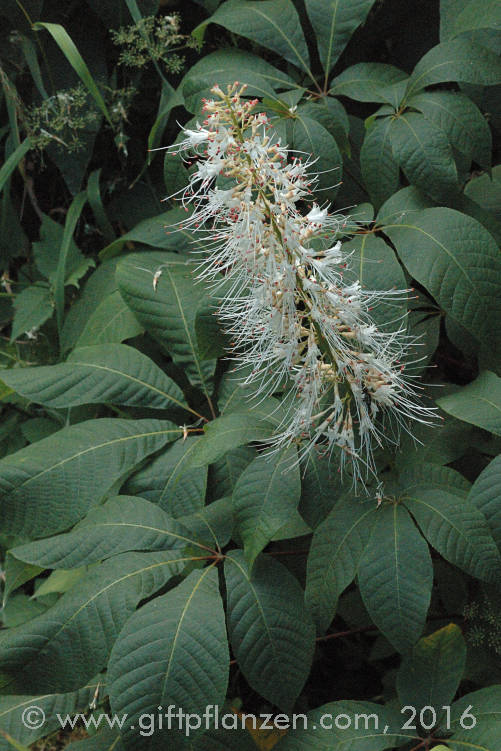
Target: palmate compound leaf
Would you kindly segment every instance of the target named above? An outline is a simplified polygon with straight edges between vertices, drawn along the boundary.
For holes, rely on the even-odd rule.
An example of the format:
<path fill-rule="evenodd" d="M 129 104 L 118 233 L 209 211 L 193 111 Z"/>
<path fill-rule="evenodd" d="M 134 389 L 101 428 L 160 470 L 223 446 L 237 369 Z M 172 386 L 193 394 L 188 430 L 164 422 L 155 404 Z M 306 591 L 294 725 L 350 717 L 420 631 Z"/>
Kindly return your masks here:
<path fill-rule="evenodd" d="M 170 378 L 148 357 L 134 348 L 121 344 L 106 344 L 79 348 L 73 351 L 65 363 L 53 365 L 7 370 L 3 375 L 3 380 L 18 393 L 34 402 L 57 408 L 78 406 L 82 404 L 109 403 L 158 409 L 167 409 L 173 406 L 187 407 L 183 393 L 177 384 Z"/>
<path fill-rule="evenodd" d="M 466 645 L 459 626 L 452 623 L 419 640 L 410 653 L 404 657 L 398 672 L 396 686 L 401 706 L 411 706 L 417 710 L 418 718 L 423 707 L 433 707 L 439 718 L 444 714 L 443 706 L 450 706 L 462 679 L 466 660 Z"/>
<path fill-rule="evenodd" d="M 457 211 L 442 206 L 406 213 L 396 214 L 384 226 L 384 231 L 393 242 L 400 258 L 413 278 L 423 285 L 444 311 L 472 334 L 475 339 L 485 343 L 492 348 L 501 345 L 501 334 L 493 323 L 501 319 L 501 257 L 493 237 L 478 221 Z"/>
<path fill-rule="evenodd" d="M 102 682 L 96 679 L 76 691 L 67 693 L 51 693 L 44 695 L 32 695 L 0 696 L 0 728 L 21 743 L 27 745 L 31 745 L 39 738 L 60 729 L 60 725 L 57 715 L 65 716 L 87 711 L 99 684 L 100 689 L 99 693 L 101 698 L 106 692 Z M 34 706 L 38 707 L 45 713 L 45 721 L 40 728 L 31 728 L 23 722 L 23 712 Z M 0 751 L 12 751 L 12 746 L 0 734 Z"/>
<path fill-rule="evenodd" d="M 88 572 L 84 580 L 80 579 L 76 587 L 65 594 L 43 614 L 19 627 L 2 632 L 0 640 L 0 684 L 4 693 L 72 691 L 81 686 L 105 666 L 111 647 L 126 621 L 134 611 L 140 601 L 150 596 L 174 576 L 180 573 L 192 558 L 174 550 L 173 552 L 125 553 L 108 560 Z"/>
<path fill-rule="evenodd" d="M 193 555 L 207 555 L 207 548 L 199 543 L 186 527 L 168 516 L 164 511 L 154 504 L 141 498 L 129 496 L 118 496 L 109 500 L 103 505 L 91 510 L 87 516 L 70 532 L 18 546 L 8 552 L 17 559 L 49 569 L 67 569 L 86 566 L 124 552 L 145 550 L 149 551 L 164 550 L 190 551 Z"/>
<path fill-rule="evenodd" d="M 297 451 L 294 446 L 272 456 L 263 454 L 255 458 L 244 470 L 238 479 L 234 489 L 232 498 L 236 527 L 244 545 L 246 559 L 251 566 L 257 555 L 261 552 L 280 529 L 290 521 L 297 509 L 301 493 L 299 466 L 294 464 L 297 460 Z"/>
<path fill-rule="evenodd" d="M 378 511 L 378 517 L 371 536 L 359 564 L 358 579 L 361 596 L 374 623 L 398 651 L 405 652 L 417 641 L 423 629 L 430 601 L 433 581 L 433 568 L 428 546 L 405 508 L 398 504 L 382 505 Z"/>
<path fill-rule="evenodd" d="M 142 460 L 182 434 L 182 429 L 167 421 L 153 420 L 126 420 L 115 418 L 103 418 L 83 422 L 63 429 L 5 458 L 0 461 L 0 492 L 1 496 L 0 519 L 4 531 L 31 537 L 42 537 L 64 530 L 85 516 L 90 507 L 96 505 L 113 483 L 137 465 Z"/>
<path fill-rule="evenodd" d="M 486 581 L 497 581 L 501 572 L 501 559 L 485 517 L 481 512 L 468 498 L 470 484 L 457 472 L 450 468 L 429 464 L 422 464 L 405 469 L 400 476 L 400 499 L 415 518 L 423 534 L 431 545 L 449 562 L 473 576 Z"/>
<path fill-rule="evenodd" d="M 228 603 L 228 628 L 231 645 L 239 666 L 250 685 L 262 696 L 285 711 L 289 711 L 304 685 L 310 669 L 314 648 L 314 628 L 304 604 L 303 592 L 295 577 L 278 561 L 264 555 L 257 557 L 251 572 L 243 552 L 237 550 L 227 554 L 224 566 Z"/>
<path fill-rule="evenodd" d="M 210 382 L 215 366 L 215 360 L 202 360 L 197 344 L 195 325 L 197 307 L 208 294 L 204 286 L 196 283 L 193 264 L 187 263 L 185 257 L 171 253 L 150 252 L 129 255 L 117 266 L 117 278 L 120 294 L 141 324 L 164 348 L 172 357 L 175 363 L 182 367 L 193 384 L 199 386 L 209 401 L 212 388 Z M 154 286 L 155 273 L 162 271 Z"/>
<path fill-rule="evenodd" d="M 319 633 L 324 633 L 334 617 L 338 598 L 355 577 L 359 563 L 369 540 L 373 527 L 377 520 L 376 508 L 374 504 L 367 504 L 351 497 L 339 499 L 329 515 L 315 530 L 307 562 L 307 577 L 305 598 Z"/>
<path fill-rule="evenodd" d="M 193 720 L 200 722 L 199 729 L 205 729 L 204 711 L 211 705 L 223 705 L 226 693 L 229 670 L 229 655 L 223 606 L 218 587 L 218 572 L 213 566 L 200 571 L 193 572 L 178 586 L 139 609 L 127 622 L 112 650 L 107 676 L 112 711 L 119 715 L 128 714 L 128 727 L 121 732 L 125 748 L 144 751 L 175 749 L 184 745 L 186 728 L 177 726 L 177 719 L 173 717 L 170 731 L 165 720 L 163 729 L 156 728 L 152 736 L 146 737 L 140 735 L 140 715 L 158 715 L 160 706 L 165 713 L 171 705 L 193 715 Z M 192 725 L 191 736 L 195 735 L 196 728 Z"/>
<path fill-rule="evenodd" d="M 416 734 L 400 732 L 402 722 L 400 713 L 390 707 L 380 705 L 372 702 L 343 700 L 326 704 L 306 714 L 306 723 L 299 715 L 295 728 L 288 731 L 284 738 L 275 746 L 275 751 L 382 751 L 404 743 L 406 734 L 411 739 L 416 738 Z"/>
<path fill-rule="evenodd" d="M 328 0 L 305 0 L 305 6 L 316 35 L 316 40 L 321 61 L 327 77 L 334 66 L 357 27 L 364 22 L 375 0 Z"/>

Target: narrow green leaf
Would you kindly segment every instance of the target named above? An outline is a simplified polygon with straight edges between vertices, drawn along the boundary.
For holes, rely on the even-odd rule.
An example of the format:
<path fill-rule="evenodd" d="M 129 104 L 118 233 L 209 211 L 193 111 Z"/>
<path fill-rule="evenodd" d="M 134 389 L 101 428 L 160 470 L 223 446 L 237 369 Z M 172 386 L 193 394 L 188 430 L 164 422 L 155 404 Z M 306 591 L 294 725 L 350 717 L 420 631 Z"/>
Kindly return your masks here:
<path fill-rule="evenodd" d="M 356 576 L 359 563 L 369 540 L 373 526 L 377 519 L 375 505 L 364 503 L 350 497 L 339 500 L 327 518 L 315 530 L 307 562 L 306 602 L 311 611 L 318 633 L 324 633 L 327 629 L 334 617 L 339 597 Z"/>
<path fill-rule="evenodd" d="M 492 322 L 501 319 L 501 260 L 497 246 L 491 235 L 476 220 L 452 209 L 437 207 L 414 213 L 398 224 L 386 224 L 384 230 L 395 245 L 399 256 L 412 276 L 432 295 L 443 310 L 465 328 L 478 340 L 486 343 L 491 347 L 501 341 L 501 334 L 493 330 Z"/>
<path fill-rule="evenodd" d="M 140 732 L 141 718 L 151 713 L 157 713 L 159 705 L 166 711 L 171 705 L 200 720 L 199 728 L 206 729 L 202 723 L 207 707 L 222 706 L 226 693 L 229 669 L 229 658 L 223 606 L 219 592 L 217 570 L 210 566 L 202 571 L 193 572 L 182 584 L 144 606 L 129 619 L 116 642 L 111 654 L 107 676 L 112 711 L 119 716 L 126 713 L 130 722 L 122 735 L 126 747 L 144 747 Z M 184 723 L 178 728 L 173 720 L 171 729 L 159 729 L 148 739 L 147 746 L 150 751 L 176 747 L 176 737 L 186 735 Z M 192 726 L 190 735 L 194 737 L 197 731 Z"/>
<path fill-rule="evenodd" d="M 489 371 L 484 371 L 471 383 L 461 388 L 457 392 L 436 400 L 441 409 L 458 419 L 489 431 L 501 437 L 501 378 Z"/>
<path fill-rule="evenodd" d="M 31 143 L 29 138 L 26 138 L 6 160 L 0 169 L 0 192 L 1 192 L 15 169 L 24 157 L 31 147 Z"/>
<path fill-rule="evenodd" d="M 274 456 L 260 455 L 249 464 L 239 477 L 233 492 L 233 503 L 236 525 L 244 546 L 246 558 L 250 565 L 278 531 L 288 522 L 298 505 L 301 491 L 299 468 L 293 464 L 297 459 L 297 450 L 294 447 Z"/>
<path fill-rule="evenodd" d="M 260 556 L 256 561 L 251 572 L 242 551 L 233 551 L 226 557 L 224 568 L 228 597 L 228 628 L 231 645 L 239 666 L 251 687 L 267 700 L 288 712 L 304 685 L 310 669 L 314 648 L 314 627 L 304 606 L 303 593 L 295 577 L 279 562 L 266 556 Z"/>
<path fill-rule="evenodd" d="M 447 137 L 442 129 L 436 126 L 419 113 L 404 113 L 393 120 L 389 132 L 389 136 L 395 160 L 399 164 L 410 183 L 417 186 L 434 199 L 441 201 L 447 200 L 451 195 L 459 192 L 458 175 L 451 147 Z"/>
<path fill-rule="evenodd" d="M 401 706 L 412 706 L 417 712 L 418 718 L 423 707 L 433 707 L 440 718 L 444 713 L 443 705 L 450 706 L 462 679 L 466 660 L 466 645 L 460 628 L 452 623 L 421 639 L 413 648 L 409 655 L 405 656 L 398 671 L 396 686 Z M 426 721 L 430 720 L 426 715 Z"/>
<path fill-rule="evenodd" d="M 115 481 L 134 468 L 143 459 L 182 434 L 182 429 L 166 421 L 152 420 L 125 420 L 114 418 L 104 418 L 84 422 L 67 427 L 40 441 L 0 460 L 0 491 L 2 498 L 0 517 L 4 531 L 36 537 L 45 536 L 63 530 L 85 516 L 90 507 L 98 502 Z"/>
<path fill-rule="evenodd" d="M 113 127 L 113 123 L 104 100 L 88 68 L 71 38 L 63 27 L 59 24 L 43 22 L 38 22 L 33 25 L 32 29 L 36 31 L 44 29 L 48 31 L 88 90 L 111 127 Z"/>
<path fill-rule="evenodd" d="M 378 519 L 359 566 L 358 578 L 361 596 L 372 619 L 393 646 L 401 652 L 407 651 L 418 639 L 423 629 L 430 601 L 433 578 L 433 569 L 428 547 L 405 508 L 396 504 L 381 507 L 378 512 Z"/>
<path fill-rule="evenodd" d="M 343 51 L 357 27 L 364 23 L 371 8 L 376 0 L 327 0 L 305 0 L 305 4 L 308 15 L 316 35 L 316 41 L 321 61 L 327 77 Z"/>
<path fill-rule="evenodd" d="M 501 571 L 501 559 L 484 516 L 467 498 L 470 486 L 464 478 L 452 469 L 429 464 L 407 469 L 401 475 L 401 498 L 405 505 L 415 518 L 428 542 L 447 560 L 473 576 L 488 581 L 496 581 Z"/>
<path fill-rule="evenodd" d="M 123 405 L 140 406 L 153 409 L 167 409 L 174 404 L 188 410 L 182 390 L 149 358 L 134 348 L 119 343 L 79 348 L 73 351 L 65 363 L 54 365 L 9 370 L 5 372 L 3 380 L 18 393 L 32 401 L 56 408 L 70 407 L 91 403 L 111 403 Z"/>
<path fill-rule="evenodd" d="M 177 553 L 125 553 L 109 560 L 92 570 L 79 585 L 65 594 L 45 613 L 19 627 L 2 632 L 0 639 L 0 667 L 4 693 L 71 691 L 78 688 L 104 667 L 114 641 L 140 601 L 150 596 L 164 585 L 169 579 L 182 571 L 190 559 Z"/>
<path fill-rule="evenodd" d="M 101 168 L 93 171 L 89 176 L 87 186 L 87 197 L 97 223 L 100 230 L 107 244 L 112 243 L 115 237 L 115 233 L 107 217 L 100 192 L 99 183 Z"/>
<path fill-rule="evenodd" d="M 64 314 L 64 291 L 66 275 L 67 259 L 69 253 L 74 232 L 83 207 L 87 199 L 87 192 L 81 192 L 75 196 L 67 212 L 66 217 L 64 231 L 61 246 L 59 250 L 58 264 L 55 278 L 54 289 L 55 306 L 59 335 L 61 334 Z"/>

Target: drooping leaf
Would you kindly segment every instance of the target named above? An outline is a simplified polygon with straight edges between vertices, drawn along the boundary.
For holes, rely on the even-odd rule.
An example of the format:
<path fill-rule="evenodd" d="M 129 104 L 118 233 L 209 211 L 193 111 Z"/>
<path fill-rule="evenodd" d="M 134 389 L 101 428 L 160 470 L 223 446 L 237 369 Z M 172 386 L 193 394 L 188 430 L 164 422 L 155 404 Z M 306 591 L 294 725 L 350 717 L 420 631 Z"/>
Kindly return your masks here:
<path fill-rule="evenodd" d="M 177 550 L 182 551 L 190 546 L 202 549 L 186 527 L 167 516 L 165 512 L 157 506 L 141 498 L 129 496 L 118 496 L 107 501 L 104 505 L 92 510 L 71 532 L 25 544 L 14 548 L 10 551 L 11 555 L 20 560 L 46 568 L 57 569 L 67 569 L 85 566 L 124 552 L 133 551 Z"/>
<path fill-rule="evenodd" d="M 120 344 L 109 344 L 79 348 L 73 351 L 66 362 L 56 365 L 7 370 L 3 380 L 18 393 L 32 401 L 56 408 L 69 407 L 91 403 L 111 403 L 159 409 L 167 409 L 175 405 L 187 408 L 183 393 L 177 384 L 170 378 L 150 359 L 136 349 Z"/>
<path fill-rule="evenodd" d="M 433 578 L 433 569 L 428 547 L 405 508 L 396 504 L 381 507 L 378 512 L 378 518 L 371 537 L 359 564 L 358 581 L 363 601 L 373 621 L 396 649 L 404 653 L 417 641 L 423 629 L 430 601 Z"/>
<path fill-rule="evenodd" d="M 307 580 L 305 598 L 319 633 L 324 633 L 333 619 L 336 610 L 338 598 L 356 576 L 360 559 L 364 552 L 377 519 L 375 506 L 360 502 L 360 500 L 349 497 L 340 499 L 326 519 L 316 528 L 308 557 Z"/>
<path fill-rule="evenodd" d="M 437 207 L 414 212 L 409 216 L 401 215 L 385 226 L 385 231 L 396 246 L 398 254 L 412 276 L 424 286 L 445 312 L 463 326 L 478 340 L 495 347 L 501 339 L 491 322 L 499 319 L 501 312 L 501 258 L 495 242 L 490 234 L 476 220 L 452 209 Z"/>
<path fill-rule="evenodd" d="M 278 561 L 265 556 L 258 557 L 251 572 L 242 551 L 232 551 L 226 558 L 224 567 L 228 596 L 228 629 L 233 651 L 240 667 L 250 685 L 264 697 L 284 710 L 289 711 L 302 688 L 310 670 L 314 647 L 314 628 L 303 602 L 303 593 L 296 579 Z"/>
<path fill-rule="evenodd" d="M 390 132 L 392 125 L 391 117 L 376 120 L 366 133 L 360 154 L 360 161 L 363 178 L 368 191 L 375 206 L 378 207 L 398 189 L 399 183 L 399 166 L 394 157 L 390 139 Z"/>
<path fill-rule="evenodd" d="M 208 23 L 216 23 L 235 33 L 246 37 L 275 52 L 308 73 L 309 69 L 309 57 L 306 43 L 297 12 L 291 0 L 263 0 L 259 2 L 243 0 L 230 0 L 219 7 L 209 20 L 203 22 L 194 32 L 194 36 L 201 36 Z"/>
<path fill-rule="evenodd" d="M 111 647 L 126 621 L 134 611 L 140 600 L 150 596 L 161 587 L 173 576 L 180 573 L 189 560 L 185 555 L 166 553 L 125 553 L 108 560 L 88 573 L 84 581 L 61 597 L 47 612 L 15 629 L 2 633 L 0 640 L 0 654 L 1 684 L 5 693 L 74 691 L 105 666 Z"/>
<path fill-rule="evenodd" d="M 458 175 L 450 144 L 443 130 L 432 123 L 419 113 L 406 112 L 393 120 L 388 134 L 390 139 L 394 158 L 399 165 L 410 182 L 438 201 L 445 201 L 449 196 L 459 192 Z"/>
<path fill-rule="evenodd" d="M 305 0 L 306 9 L 316 35 L 316 41 L 319 51 L 320 58 L 327 77 L 337 61 L 356 28 L 365 21 L 370 10 L 376 0 L 328 0 Z"/>
<path fill-rule="evenodd" d="M 90 420 L 66 428 L 1 460 L 0 465 L 0 491 L 2 498 L 0 514 L 3 530 L 35 537 L 46 536 L 65 529 L 73 523 L 84 517 L 91 506 L 96 504 L 116 480 L 135 467 L 141 460 L 181 435 L 183 430 L 166 421 L 150 420 L 125 420 L 114 418 L 104 418 L 97 420 Z"/>
<path fill-rule="evenodd" d="M 301 486 L 298 466 L 293 466 L 297 458 L 297 451 L 294 447 L 274 456 L 260 455 L 247 466 L 238 479 L 233 492 L 233 503 L 236 525 L 244 546 L 246 558 L 250 565 L 279 530 L 288 522 L 291 515 L 297 508 L 301 492 Z"/>
<path fill-rule="evenodd" d="M 484 516 L 468 499 L 469 483 L 453 469 L 429 464 L 405 469 L 400 478 L 401 486 L 401 497 L 405 505 L 415 518 L 427 540 L 445 559 L 475 577 L 489 581 L 496 581 L 501 571 L 501 559 Z"/>
<path fill-rule="evenodd" d="M 501 378 L 489 371 L 484 371 L 471 383 L 461 388 L 457 392 L 441 398 L 437 402 L 441 409 L 462 421 L 467 422 L 489 431 L 497 435 L 501 435 Z"/>
<path fill-rule="evenodd" d="M 416 709 L 418 718 L 423 707 L 433 707 L 439 717 L 444 713 L 444 706 L 450 706 L 463 676 L 466 658 L 466 645 L 460 627 L 452 623 L 419 640 L 410 653 L 403 659 L 398 672 L 396 685 L 399 699 L 402 706 L 411 706 Z"/>
<path fill-rule="evenodd" d="M 127 622 L 112 650 L 107 676 L 112 710 L 117 715 L 127 714 L 132 722 L 122 733 L 126 748 L 147 748 L 152 751 L 176 746 L 176 735 L 181 736 L 186 732 L 184 727 L 176 728 L 174 721 L 172 730 L 156 728 L 145 745 L 141 745 L 141 718 L 159 710 L 157 706 L 181 708 L 188 714 L 202 718 L 208 706 L 218 706 L 224 703 L 228 679 L 229 659 L 223 606 L 218 587 L 217 569 L 210 567 L 202 571 L 192 572 L 182 584 L 139 609 Z"/>

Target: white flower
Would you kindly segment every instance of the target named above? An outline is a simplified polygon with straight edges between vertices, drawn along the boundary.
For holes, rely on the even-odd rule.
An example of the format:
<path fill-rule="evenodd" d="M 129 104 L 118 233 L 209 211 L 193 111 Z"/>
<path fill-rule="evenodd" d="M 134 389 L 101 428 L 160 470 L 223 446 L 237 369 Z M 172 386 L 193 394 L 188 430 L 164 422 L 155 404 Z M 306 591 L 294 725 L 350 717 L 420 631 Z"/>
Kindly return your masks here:
<path fill-rule="evenodd" d="M 267 115 L 253 113 L 257 100 L 249 101 L 242 98 L 245 88 L 235 84 L 225 93 L 216 86 L 211 90 L 215 98 L 204 102 L 205 121 L 194 130 L 185 130 L 186 138 L 174 147 L 177 152 L 191 147 L 199 157 L 182 201 L 194 209 L 183 225 L 203 233 L 206 245 L 198 276 L 220 289 L 219 318 L 232 340 L 232 352 L 245 384 L 253 384 L 256 397 L 263 398 L 285 388 L 284 416 L 270 443 L 277 449 L 297 442 L 300 457 L 315 449 L 329 456 L 336 447 L 341 450 L 341 469 L 349 467 L 355 481 L 375 471 L 373 447 L 385 441 L 384 422 L 389 418 L 407 430 L 406 420 L 428 421 L 434 411 L 420 403 L 413 380 L 405 375 L 401 361 L 413 342 L 401 332 L 379 330 L 369 311 L 382 300 L 405 300 L 409 290 L 372 291 L 364 289 L 358 280 L 346 284 L 342 279 L 350 258 L 336 237 L 344 219 L 315 204 L 303 215 L 299 202 L 309 199 L 317 179 L 309 171 L 315 160 L 298 158 L 268 136 L 269 125 Z M 214 183 L 219 173 L 232 178 L 234 186 L 221 190 Z M 333 241 L 323 250 L 327 236 Z M 196 148 L 205 143 L 202 155 Z"/>

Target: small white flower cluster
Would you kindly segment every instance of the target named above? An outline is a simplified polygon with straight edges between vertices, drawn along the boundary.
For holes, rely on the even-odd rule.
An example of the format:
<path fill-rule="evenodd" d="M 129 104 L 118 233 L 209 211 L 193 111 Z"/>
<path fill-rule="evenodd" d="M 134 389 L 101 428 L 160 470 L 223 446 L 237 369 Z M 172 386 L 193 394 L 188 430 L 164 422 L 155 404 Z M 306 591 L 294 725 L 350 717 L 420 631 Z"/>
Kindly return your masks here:
<path fill-rule="evenodd" d="M 236 83 L 225 92 L 215 85 L 211 91 L 215 99 L 204 100 L 205 121 L 194 130 L 184 129 L 184 139 L 171 148 L 172 153 L 192 152 L 196 165 L 182 199 L 186 209 L 194 209 L 183 225 L 202 232 L 207 239 L 200 277 L 223 288 L 218 316 L 232 339 L 232 349 L 240 367 L 245 368 L 245 382 L 255 384 L 255 393 L 264 397 L 289 387 L 288 412 L 272 441 L 278 449 L 296 441 L 304 455 L 314 447 L 322 454 L 331 455 L 335 446 L 340 448 L 340 468 L 349 460 L 355 481 L 374 471 L 373 442 L 381 446 L 387 416 L 394 416 L 393 425 L 405 425 L 408 417 L 426 422 L 432 410 L 419 404 L 411 379 L 403 374 L 402 358 L 411 342 L 402 332 L 381 332 L 372 321 L 370 311 L 380 300 L 406 300 L 409 290 L 368 291 L 358 282 L 347 284 L 342 281 L 348 262 L 340 241 L 334 242 L 344 220 L 313 203 L 306 214 L 300 209 L 310 198 L 315 179 L 311 172 L 312 158 L 303 159 L 273 139 L 267 115 L 253 111 L 258 101 L 243 99 L 244 88 Z M 218 175 L 227 180 L 223 190 L 215 185 Z"/>

